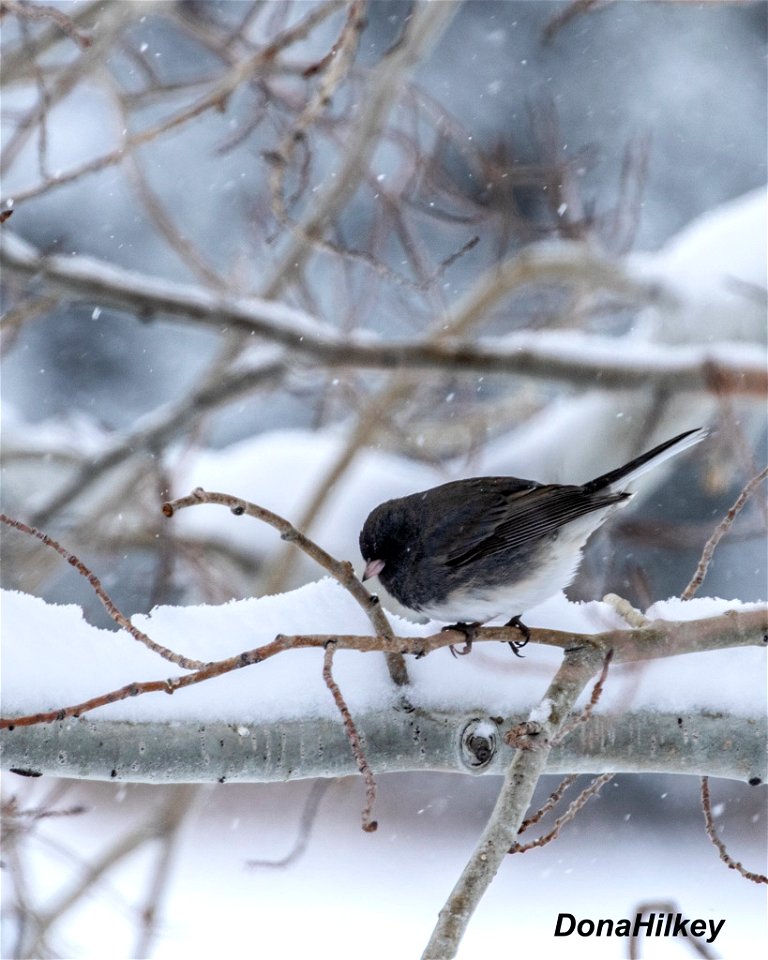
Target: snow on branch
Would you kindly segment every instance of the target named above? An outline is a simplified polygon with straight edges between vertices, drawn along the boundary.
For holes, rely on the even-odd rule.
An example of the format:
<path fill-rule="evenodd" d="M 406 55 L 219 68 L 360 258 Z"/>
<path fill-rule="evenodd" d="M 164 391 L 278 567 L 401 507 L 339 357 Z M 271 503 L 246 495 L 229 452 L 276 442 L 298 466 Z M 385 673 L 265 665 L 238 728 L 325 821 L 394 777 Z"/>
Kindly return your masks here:
<path fill-rule="evenodd" d="M 476 653 L 469 668 L 423 666 L 427 655 L 457 641 L 457 633 L 399 619 L 396 626 L 356 577 L 350 563 L 337 560 L 279 516 L 242 498 L 199 490 L 162 506 L 169 519 L 180 509 L 214 504 L 265 522 L 319 563 L 333 577 L 289 593 L 215 607 L 161 608 L 128 623 L 87 568 L 60 545 L 22 523 L 3 517 L 4 521 L 53 548 L 89 579 L 101 600 L 127 634 L 107 634 L 83 622 L 79 608 L 50 606 L 36 598 L 9 592 L 5 602 L 5 675 L 11 678 L 2 696 L 7 716 L 0 721 L 7 744 L 19 729 L 61 722 L 93 712 L 110 720 L 202 723 L 216 721 L 267 724 L 328 715 L 328 689 L 342 715 L 361 771 L 370 770 L 351 714 L 395 710 L 452 712 L 479 708 L 483 717 L 503 716 L 531 707 L 531 686 L 510 681 L 510 660 L 494 663 L 489 678 L 487 657 Z M 644 616 L 628 618 L 612 596 L 608 603 L 579 606 L 554 598 L 527 616 L 533 642 L 565 651 L 560 671 L 573 656 L 583 665 L 604 667 L 598 683 L 576 721 L 568 718 L 591 674 L 569 696 L 551 730 L 549 749 L 600 710 L 720 710 L 731 716 L 763 716 L 761 696 L 748 688 L 760 671 L 742 662 L 751 652 L 731 650 L 768 644 L 768 609 L 762 605 L 730 604 L 724 601 L 670 601 Z M 649 662 L 686 654 L 707 654 L 702 676 L 688 666 L 685 677 L 692 682 L 689 703 L 671 670 L 648 679 Z M 547 692 L 527 725 L 509 727 L 504 736 L 511 747 L 540 732 L 541 722 L 554 702 Z M 350 665 L 341 653 L 384 651 L 390 675 L 364 668 L 362 673 L 343 673 Z M 172 659 L 189 672 L 173 677 L 159 676 L 155 653 L 164 655 L 182 639 L 186 650 Z M 477 630 L 477 641 L 505 643 L 514 638 L 515 627 L 485 627 Z M 644 664 L 641 673 L 605 684 L 608 664 Z M 736 658 L 740 680 L 723 684 L 724 663 L 713 672 L 711 659 L 727 652 L 729 665 Z M 325 650 L 320 698 L 312 648 Z M 147 695 L 158 692 L 177 694 L 172 705 Z M 244 688 L 238 680 L 250 666 L 258 666 L 255 680 L 250 675 Z M 413 676 L 404 669 L 403 655 L 415 656 Z M 338 670 L 330 674 L 334 653 Z M 136 679 L 150 671 L 152 679 Z"/>
<path fill-rule="evenodd" d="M 366 631 L 367 613 L 334 581 L 326 579 L 281 596 L 244 600 L 217 607 L 158 608 L 148 617 L 133 617 L 157 641 L 183 640 L 187 654 L 207 661 L 205 668 L 168 679 L 151 652 L 124 635 L 97 629 L 83 621 L 79 607 L 50 605 L 18 592 L 4 595 L 3 767 L 33 767 L 51 773 L 149 780 L 165 765 L 163 780 L 230 779 L 252 780 L 331 775 L 355 769 L 338 717 L 321 677 L 322 653 L 331 639 L 336 645 L 335 674 L 367 747 L 368 763 L 375 769 L 454 769 L 466 772 L 500 772 L 510 755 L 502 739 L 543 693 L 546 676 L 562 650 L 578 645 L 597 654 L 613 648 L 615 666 L 588 723 L 582 724 L 552 754 L 553 770 L 670 770 L 678 754 L 685 771 L 763 780 L 761 650 L 768 634 L 766 607 L 710 600 L 670 601 L 657 607 L 646 627 L 594 631 L 596 623 L 621 623 L 609 604 L 571 604 L 560 596 L 532 614 L 532 643 L 544 645 L 520 665 L 498 641 L 508 639 L 509 628 L 483 628 L 470 658 L 425 657 L 455 642 L 456 635 L 391 617 L 396 633 L 389 642 Z M 411 653 L 409 687 L 394 688 L 382 663 L 350 651 Z M 486 719 L 493 747 L 483 763 L 461 751 L 463 731 L 478 717 Z M 661 661 L 687 653 L 684 675 Z M 322 751 L 306 749 L 315 736 L 326 746 Z M 48 715 L 22 717 L 50 706 Z M 174 693 L 174 697 L 141 696 L 154 692 Z M 741 745 L 735 752 L 722 746 L 729 741 Z M 168 732 L 178 747 L 168 753 Z M 113 731 L 112 740 L 102 740 L 101 731 Z M 534 626 L 543 621 L 566 628 Z M 622 761 L 622 746 L 632 748 Z"/>
<path fill-rule="evenodd" d="M 748 344 L 668 345 L 633 343 L 629 352 L 626 341 L 574 332 L 523 332 L 471 342 L 457 336 L 387 341 L 370 334 L 343 335 L 311 315 L 275 301 L 252 297 L 231 296 L 195 285 L 174 282 L 123 269 L 86 256 L 43 255 L 20 238 L 4 231 L 0 238 L 0 262 L 7 275 L 42 281 L 46 291 L 147 317 L 162 316 L 255 335 L 290 349 L 292 354 L 333 367 L 443 369 L 509 373 L 576 384 L 623 390 L 646 385 L 673 391 L 700 390 L 761 394 L 768 390 L 763 348 Z M 659 286 L 634 279 L 618 264 L 596 255 L 577 242 L 531 249 L 481 281 L 464 302 L 458 304 L 446 325 L 458 334 L 482 310 L 518 286 L 534 282 L 592 285 L 641 302 L 659 301 Z"/>

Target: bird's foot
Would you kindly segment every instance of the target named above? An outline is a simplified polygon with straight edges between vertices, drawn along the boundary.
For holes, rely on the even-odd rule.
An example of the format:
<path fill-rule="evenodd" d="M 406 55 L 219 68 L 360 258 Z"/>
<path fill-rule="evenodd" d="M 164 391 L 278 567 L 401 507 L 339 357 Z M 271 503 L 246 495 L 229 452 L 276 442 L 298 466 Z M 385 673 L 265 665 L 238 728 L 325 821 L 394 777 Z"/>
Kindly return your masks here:
<path fill-rule="evenodd" d="M 463 633 L 466 639 L 464 644 L 460 649 L 456 649 L 455 645 L 450 645 L 449 649 L 453 657 L 461 656 L 465 656 L 471 652 L 472 647 L 477 628 L 479 623 L 456 623 L 442 628 L 441 632 L 452 631 L 457 631 Z"/>
<path fill-rule="evenodd" d="M 507 641 L 513 653 L 518 657 L 523 658 L 519 651 L 530 641 L 530 630 L 521 620 L 519 615 L 513 617 L 507 622 L 506 626 L 513 626 L 517 628 L 522 636 L 522 640 L 516 641 Z"/>

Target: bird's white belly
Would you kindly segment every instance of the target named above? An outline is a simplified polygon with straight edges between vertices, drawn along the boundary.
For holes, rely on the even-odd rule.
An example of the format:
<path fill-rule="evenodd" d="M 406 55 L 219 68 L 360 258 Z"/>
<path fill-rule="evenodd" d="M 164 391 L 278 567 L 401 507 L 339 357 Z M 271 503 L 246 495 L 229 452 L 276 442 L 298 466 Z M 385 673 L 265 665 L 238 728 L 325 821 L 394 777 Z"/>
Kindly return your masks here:
<path fill-rule="evenodd" d="M 484 623 L 502 616 L 507 619 L 521 615 L 559 592 L 572 582 L 580 564 L 583 546 L 590 535 L 608 514 L 607 510 L 603 516 L 593 516 L 569 525 L 562 535 L 532 560 L 529 572 L 507 583 L 485 586 L 474 583 L 452 592 L 440 603 L 421 605 L 420 611 L 433 619 L 445 622 Z"/>

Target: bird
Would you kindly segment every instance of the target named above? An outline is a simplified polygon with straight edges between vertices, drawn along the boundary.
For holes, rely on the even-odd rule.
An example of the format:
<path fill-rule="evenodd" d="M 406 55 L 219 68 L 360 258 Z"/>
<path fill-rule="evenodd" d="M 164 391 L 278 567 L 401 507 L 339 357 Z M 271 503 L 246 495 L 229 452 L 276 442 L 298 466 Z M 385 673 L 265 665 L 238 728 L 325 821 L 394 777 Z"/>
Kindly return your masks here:
<path fill-rule="evenodd" d="M 443 630 L 460 630 L 468 640 L 461 653 L 469 652 L 474 632 L 480 625 L 504 616 L 508 626 L 517 626 L 523 640 L 507 642 L 517 656 L 531 634 L 521 619 L 524 613 L 566 588 L 576 575 L 587 539 L 620 507 L 626 505 L 635 493 L 627 488 L 641 475 L 703 440 L 708 430 L 698 427 L 675 436 L 619 467 L 581 485 L 549 484 L 508 476 L 477 477 L 457 480 L 379 504 L 369 513 L 358 541 L 365 566 L 362 581 L 378 576 L 380 584 L 405 608 L 449 625 Z"/>

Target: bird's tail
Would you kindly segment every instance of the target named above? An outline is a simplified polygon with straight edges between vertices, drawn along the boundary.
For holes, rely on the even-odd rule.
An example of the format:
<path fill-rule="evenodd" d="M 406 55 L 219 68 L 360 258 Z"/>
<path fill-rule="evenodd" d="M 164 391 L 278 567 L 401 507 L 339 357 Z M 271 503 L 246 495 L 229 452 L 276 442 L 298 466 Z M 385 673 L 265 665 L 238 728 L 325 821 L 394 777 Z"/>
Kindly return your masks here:
<path fill-rule="evenodd" d="M 706 428 L 697 428 L 683 433 L 663 443 L 649 451 L 639 456 L 628 463 L 585 484 L 585 489 L 590 492 L 596 492 L 609 487 L 615 492 L 623 490 L 639 476 L 654 468 L 663 462 L 698 443 L 706 437 L 708 432 Z"/>

